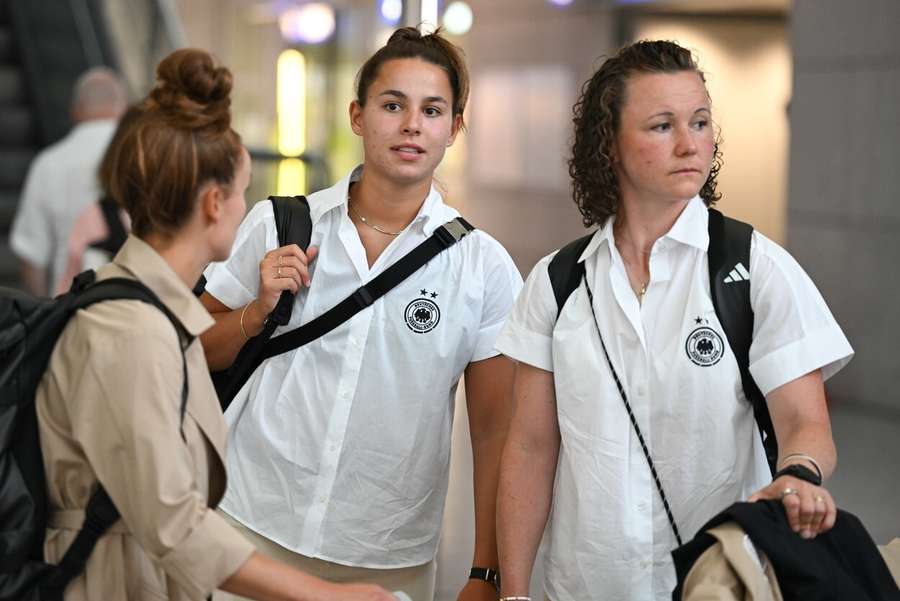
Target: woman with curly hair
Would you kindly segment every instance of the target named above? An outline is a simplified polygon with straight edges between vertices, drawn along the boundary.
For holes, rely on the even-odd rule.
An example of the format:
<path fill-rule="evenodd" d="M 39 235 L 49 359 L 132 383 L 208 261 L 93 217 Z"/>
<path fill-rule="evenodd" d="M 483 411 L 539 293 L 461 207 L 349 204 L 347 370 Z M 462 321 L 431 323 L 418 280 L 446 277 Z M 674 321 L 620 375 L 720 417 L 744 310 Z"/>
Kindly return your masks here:
<path fill-rule="evenodd" d="M 545 592 L 552 601 L 599 599 L 661 600 L 670 598 L 676 579 L 669 552 L 721 510 L 739 500 L 773 499 L 782 501 L 792 527 L 802 538 L 811 538 L 833 526 L 836 509 L 821 481 L 832 473 L 836 459 L 822 382 L 849 361 L 853 351 L 809 277 L 784 250 L 758 232 L 752 233 L 749 265 L 736 265 L 733 282 L 750 280 L 750 302 L 755 316 L 748 368 L 766 400 L 780 448 L 774 483 L 740 372 L 714 308 L 708 272 L 710 206 L 717 200 L 716 175 L 721 164 L 706 81 L 689 51 L 670 41 L 643 41 L 625 47 L 604 63 L 585 85 L 574 110 L 575 138 L 569 167 L 576 201 L 586 226 L 598 225 L 578 257 L 585 274 L 560 308 L 548 270 L 555 253 L 535 266 L 497 343 L 497 349 L 518 362 L 515 380 L 515 410 L 501 465 L 498 511 L 498 540 L 504 597 L 525 599 L 539 539 L 549 518 Z"/>

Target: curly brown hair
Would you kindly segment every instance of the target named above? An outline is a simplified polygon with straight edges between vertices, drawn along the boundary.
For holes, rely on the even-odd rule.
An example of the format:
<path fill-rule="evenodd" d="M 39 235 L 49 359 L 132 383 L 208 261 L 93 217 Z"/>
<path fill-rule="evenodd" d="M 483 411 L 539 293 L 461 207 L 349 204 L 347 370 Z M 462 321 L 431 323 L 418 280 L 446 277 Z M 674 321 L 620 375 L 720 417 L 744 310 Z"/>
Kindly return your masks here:
<path fill-rule="evenodd" d="M 696 71 L 705 84 L 705 78 L 690 51 L 671 41 L 639 41 L 619 50 L 615 56 L 608 58 L 582 87 L 580 96 L 573 108 L 575 132 L 571 158 L 568 162 L 569 172 L 573 182 L 573 198 L 582 214 L 585 227 L 605 224 L 608 218 L 617 212 L 620 200 L 620 189 L 613 165 L 613 147 L 619 127 L 626 82 L 631 75 L 638 73 L 672 73 L 684 71 Z M 722 164 L 718 135 L 715 144 L 711 171 L 699 194 L 707 206 L 714 204 L 722 195 L 716 192 L 716 179 Z"/>

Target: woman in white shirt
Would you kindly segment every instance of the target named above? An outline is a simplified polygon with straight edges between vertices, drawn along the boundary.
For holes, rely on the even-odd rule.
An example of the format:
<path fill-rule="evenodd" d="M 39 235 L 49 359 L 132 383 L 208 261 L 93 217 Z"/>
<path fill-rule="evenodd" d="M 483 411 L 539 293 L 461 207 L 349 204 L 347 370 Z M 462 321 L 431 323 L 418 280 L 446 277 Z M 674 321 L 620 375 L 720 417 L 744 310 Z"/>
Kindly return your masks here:
<path fill-rule="evenodd" d="M 836 459 L 822 382 L 848 361 L 853 352 L 808 276 L 785 251 L 757 232 L 753 232 L 749 270 L 751 304 L 755 317 L 749 369 L 768 404 L 780 448 L 777 469 L 792 472 L 771 478 L 750 404 L 744 396 L 738 365 L 727 344 L 699 350 L 718 353 L 715 361 L 689 352 L 691 336 L 702 326 L 712 339 L 726 339 L 712 303 L 708 273 L 708 207 L 717 200 L 716 176 L 720 162 L 706 82 L 689 51 L 671 42 L 637 42 L 606 61 L 585 86 L 575 109 L 575 138 L 570 166 L 575 200 L 587 225 L 600 226 L 581 256 L 586 276 L 559 313 L 548 274 L 549 255 L 534 268 L 498 342 L 498 350 L 519 362 L 515 378 L 515 411 L 502 463 L 498 518 L 504 596 L 525 598 L 536 550 L 549 515 L 545 592 L 552 601 L 599 599 L 668 600 L 676 580 L 669 553 L 676 545 L 675 524 L 687 541 L 712 516 L 737 500 L 780 499 L 797 534 L 809 539 L 833 526 L 836 508 L 827 490 L 808 481 L 831 475 Z M 637 435 L 609 365 L 614 367 L 642 436 Z M 669 503 L 664 503 L 655 480 L 657 476 Z M 644 442 L 655 467 L 654 474 L 642 446 Z"/>
<path fill-rule="evenodd" d="M 494 524 L 497 474 L 509 413 L 513 363 L 494 350 L 494 343 L 522 281 L 508 254 L 493 238 L 476 229 L 347 322 L 306 345 L 265 361 L 234 399 L 225 416 L 230 425 L 227 462 L 231 477 L 222 508 L 258 546 L 295 565 L 336 581 L 368 581 L 408 593 L 416 601 L 433 598 L 435 557 L 448 479 L 450 432 L 456 387 L 463 372 L 475 463 L 475 567 L 497 570 Z M 458 50 L 438 34 L 422 35 L 413 28 L 403 28 L 364 64 L 357 79 L 356 98 L 349 108 L 350 125 L 364 145 L 364 163 L 332 187 L 309 196 L 313 230 L 310 248 L 279 247 L 271 202 L 258 203 L 243 222 L 228 260 L 209 268 L 203 301 L 219 322 L 203 339 L 211 367 L 221 369 L 231 364 L 248 337 L 258 334 L 283 289 L 298 293 L 290 322 L 275 332 L 275 337 L 318 317 L 428 238 L 438 227 L 458 216 L 433 186 L 433 174 L 461 128 L 469 86 L 466 67 Z M 463 599 L 496 599 L 493 583 L 472 578 L 460 594 Z"/>

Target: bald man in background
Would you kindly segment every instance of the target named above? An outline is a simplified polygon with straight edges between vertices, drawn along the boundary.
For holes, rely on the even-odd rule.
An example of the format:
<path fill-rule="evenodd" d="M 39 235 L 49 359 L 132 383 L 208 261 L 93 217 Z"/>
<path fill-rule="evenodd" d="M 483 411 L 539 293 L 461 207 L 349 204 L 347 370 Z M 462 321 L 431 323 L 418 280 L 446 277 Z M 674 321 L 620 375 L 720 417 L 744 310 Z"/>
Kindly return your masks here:
<path fill-rule="evenodd" d="M 47 296 L 65 267 L 68 238 L 77 217 L 87 205 L 97 200 L 100 195 L 97 172 L 102 155 L 127 104 L 127 96 L 124 86 L 115 72 L 104 66 L 91 69 L 80 76 L 75 85 L 71 109 L 73 128 L 64 138 L 40 152 L 30 166 L 11 231 L 11 248 L 20 260 L 23 284 L 34 295 Z"/>

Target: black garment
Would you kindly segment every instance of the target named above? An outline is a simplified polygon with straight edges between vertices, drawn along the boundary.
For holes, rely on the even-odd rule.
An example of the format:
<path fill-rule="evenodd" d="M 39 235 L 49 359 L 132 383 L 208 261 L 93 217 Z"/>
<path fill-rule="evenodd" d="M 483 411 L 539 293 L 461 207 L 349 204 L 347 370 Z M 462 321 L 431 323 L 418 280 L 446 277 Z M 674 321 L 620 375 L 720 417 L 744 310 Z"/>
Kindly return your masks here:
<path fill-rule="evenodd" d="M 107 238 L 93 242 L 89 246 L 92 248 L 96 248 L 107 252 L 113 258 L 124 243 L 128 234 L 127 229 L 123 223 L 121 218 L 119 205 L 109 197 L 106 196 L 98 201 L 108 232 Z"/>
<path fill-rule="evenodd" d="M 839 509 L 835 525 L 831 530 L 811 540 L 805 540 L 791 530 L 781 503 L 777 501 L 761 501 L 754 503 L 736 503 L 716 516 L 703 527 L 694 539 L 672 552 L 678 582 L 673 595 L 673 601 L 681 601 L 684 581 L 694 563 L 702 553 L 717 541 L 706 531 L 728 521 L 734 521 L 742 527 L 757 548 L 767 556 L 777 576 L 785 601 L 900 601 L 900 592 L 875 544 L 857 517 Z"/>

